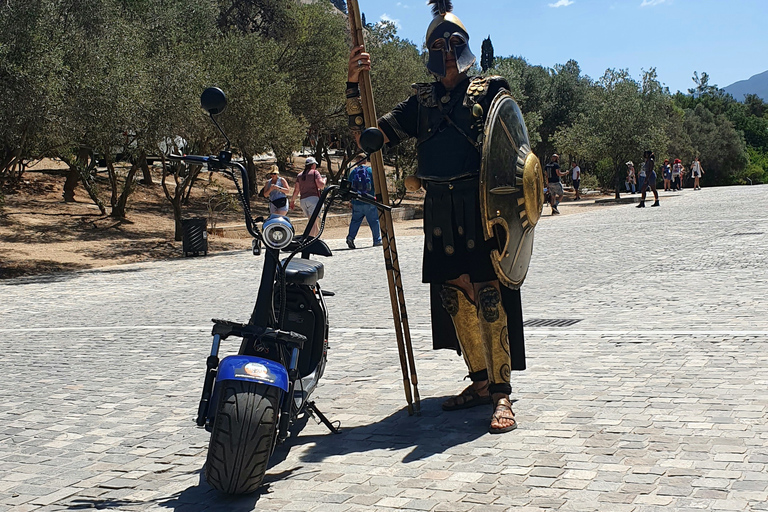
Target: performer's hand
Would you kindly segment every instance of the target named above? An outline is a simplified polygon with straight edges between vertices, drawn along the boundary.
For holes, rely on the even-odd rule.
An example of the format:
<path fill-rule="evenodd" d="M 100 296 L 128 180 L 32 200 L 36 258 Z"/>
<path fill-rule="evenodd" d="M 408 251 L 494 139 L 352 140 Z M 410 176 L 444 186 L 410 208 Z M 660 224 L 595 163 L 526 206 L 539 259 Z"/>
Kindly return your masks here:
<path fill-rule="evenodd" d="M 348 82 L 357 83 L 359 82 L 359 77 L 360 71 L 365 70 L 370 71 L 371 65 L 370 54 L 366 53 L 364 46 L 358 46 L 353 48 L 351 52 L 348 64 Z"/>

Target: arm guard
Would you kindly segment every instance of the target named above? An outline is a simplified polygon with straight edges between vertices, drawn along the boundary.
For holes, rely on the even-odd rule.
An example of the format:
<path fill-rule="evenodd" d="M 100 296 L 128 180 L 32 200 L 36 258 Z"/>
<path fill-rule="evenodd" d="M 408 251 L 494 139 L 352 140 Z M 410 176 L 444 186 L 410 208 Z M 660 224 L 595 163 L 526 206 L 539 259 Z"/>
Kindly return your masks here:
<path fill-rule="evenodd" d="M 352 132 L 358 132 L 362 131 L 365 125 L 361 96 L 360 95 L 359 84 L 355 83 L 348 83 L 346 93 L 346 103 L 345 108 L 348 115 L 348 123 L 349 127 Z"/>

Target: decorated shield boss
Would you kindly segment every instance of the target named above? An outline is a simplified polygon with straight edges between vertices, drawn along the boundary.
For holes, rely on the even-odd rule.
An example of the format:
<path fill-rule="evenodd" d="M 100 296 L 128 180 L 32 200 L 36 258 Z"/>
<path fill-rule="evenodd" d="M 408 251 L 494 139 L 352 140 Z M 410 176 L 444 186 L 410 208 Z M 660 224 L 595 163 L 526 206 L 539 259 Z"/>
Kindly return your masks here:
<path fill-rule="evenodd" d="M 486 119 L 480 180 L 480 205 L 485 239 L 496 237 L 500 247 L 493 250 L 491 255 L 493 266 L 500 281 L 509 288 L 517 289 L 521 286 L 526 276 L 533 250 L 534 228 L 540 217 L 544 200 L 543 174 L 539 160 L 531 151 L 528 134 L 521 111 L 510 93 L 501 90 L 494 99 Z"/>

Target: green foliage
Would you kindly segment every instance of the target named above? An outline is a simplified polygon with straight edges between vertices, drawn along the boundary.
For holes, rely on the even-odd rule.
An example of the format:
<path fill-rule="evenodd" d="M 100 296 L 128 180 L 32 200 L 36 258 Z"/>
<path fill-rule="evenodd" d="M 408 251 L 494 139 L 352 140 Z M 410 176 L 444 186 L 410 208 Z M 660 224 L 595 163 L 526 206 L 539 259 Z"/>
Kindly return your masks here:
<path fill-rule="evenodd" d="M 594 174 L 583 172 L 581 174 L 580 190 L 584 190 L 588 189 L 593 190 L 597 190 L 601 188 L 599 177 Z"/>
<path fill-rule="evenodd" d="M 0 183 L 10 168 L 16 163 L 43 153 L 58 143 L 50 132 L 60 120 L 57 109 L 63 97 L 63 87 L 66 80 L 67 71 L 62 61 L 62 47 L 50 36 L 57 26 L 54 6 L 51 2 L 42 0 L 7 0 L 0 5 L 0 120 Z"/>
<path fill-rule="evenodd" d="M 719 184 L 729 184 L 733 181 L 733 177 L 744 170 L 748 160 L 743 135 L 735 129 L 733 125 L 724 114 L 715 115 L 702 104 L 698 104 L 694 110 L 687 110 L 684 123 L 686 130 L 690 135 L 694 147 L 700 157 L 701 163 L 709 180 Z"/>
<path fill-rule="evenodd" d="M 606 189 L 612 189 L 615 183 L 616 169 L 613 160 L 610 158 L 605 158 L 595 163 L 594 168 L 594 178 L 597 183 L 597 188 Z"/>
<path fill-rule="evenodd" d="M 749 161 L 745 169 L 742 173 L 738 173 L 735 177 L 734 182 L 738 184 L 763 184 L 768 183 L 768 151 L 748 146 L 747 150 Z"/>

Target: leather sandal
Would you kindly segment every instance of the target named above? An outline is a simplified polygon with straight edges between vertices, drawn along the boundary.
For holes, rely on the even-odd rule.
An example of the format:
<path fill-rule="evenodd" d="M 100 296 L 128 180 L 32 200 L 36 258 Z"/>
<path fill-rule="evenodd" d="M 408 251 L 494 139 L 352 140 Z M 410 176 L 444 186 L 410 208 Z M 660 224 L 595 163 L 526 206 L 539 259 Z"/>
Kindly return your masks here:
<path fill-rule="evenodd" d="M 506 398 L 500 398 L 496 404 L 493 416 L 492 417 L 492 424 L 494 421 L 500 424 L 502 420 L 512 420 L 512 424 L 505 427 L 495 427 L 491 426 L 489 429 L 489 433 L 494 434 L 498 434 L 511 431 L 517 428 L 517 425 L 514 413 L 512 409 L 510 400 Z"/>
<path fill-rule="evenodd" d="M 481 395 L 470 385 L 458 395 L 454 396 L 443 402 L 442 407 L 443 411 L 453 411 L 471 408 L 481 405 L 492 404 L 491 394 L 485 395 Z M 489 389 L 487 385 L 480 389 L 480 391 Z"/>

